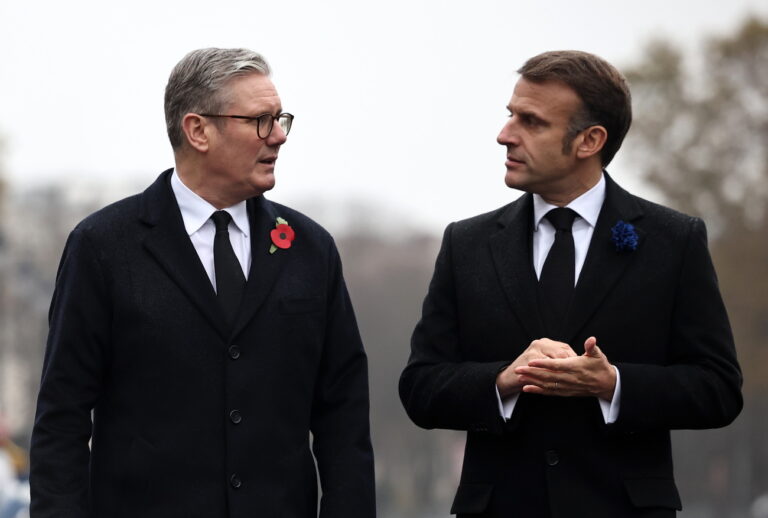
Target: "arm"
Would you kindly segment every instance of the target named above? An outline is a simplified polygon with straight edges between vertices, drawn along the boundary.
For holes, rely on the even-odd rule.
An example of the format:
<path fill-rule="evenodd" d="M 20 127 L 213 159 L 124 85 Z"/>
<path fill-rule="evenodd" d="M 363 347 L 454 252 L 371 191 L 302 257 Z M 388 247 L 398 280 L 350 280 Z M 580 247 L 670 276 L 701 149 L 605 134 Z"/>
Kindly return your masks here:
<path fill-rule="evenodd" d="M 30 451 L 31 516 L 35 518 L 84 518 L 90 516 L 90 503 L 88 498 L 90 453 L 88 443 L 91 436 L 91 411 L 101 391 L 104 372 L 104 349 L 107 343 L 111 317 L 103 271 L 94 250 L 82 230 L 75 229 L 69 237 L 59 268 L 55 290 L 49 314 L 50 327 Z"/>
<path fill-rule="evenodd" d="M 313 450 L 317 461 L 322 490 L 320 518 L 341 518 L 352 516 L 363 518 L 375 518 L 375 493 L 372 446 L 370 441 L 367 363 L 350 299 L 342 276 L 341 265 L 335 246 L 331 243 L 327 322 L 325 343 L 318 380 L 315 387 L 311 429 L 313 436 Z"/>
<path fill-rule="evenodd" d="M 453 279 L 456 272 L 452 263 L 452 237 L 453 223 L 446 229 L 430 286 L 423 305 L 422 317 L 414 331 L 411 342 L 411 356 L 400 378 L 399 391 L 401 400 L 410 418 L 418 425 L 425 428 L 442 428 L 502 433 L 503 419 L 499 412 L 496 390 L 496 376 L 511 362 L 506 360 L 486 362 L 468 361 L 464 356 L 459 339 L 458 305 Z"/>
<path fill-rule="evenodd" d="M 725 426 L 735 419 L 743 405 L 741 391 L 742 375 L 738 364 L 728 317 L 719 291 L 717 279 L 707 246 L 706 228 L 699 218 L 691 218 L 689 234 L 680 271 L 668 350 L 668 363 L 664 366 L 629 363 L 616 363 L 622 377 L 621 411 L 616 426 L 621 430 L 635 431 L 649 429 L 701 429 Z"/>

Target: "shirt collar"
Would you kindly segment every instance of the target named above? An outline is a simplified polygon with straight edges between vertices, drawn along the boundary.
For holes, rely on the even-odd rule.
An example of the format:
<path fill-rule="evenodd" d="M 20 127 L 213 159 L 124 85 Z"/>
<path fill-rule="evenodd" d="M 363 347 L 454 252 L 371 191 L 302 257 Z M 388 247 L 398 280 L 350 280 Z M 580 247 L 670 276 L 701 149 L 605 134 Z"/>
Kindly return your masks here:
<path fill-rule="evenodd" d="M 200 230 L 200 229 L 217 209 L 186 186 L 180 179 L 175 168 L 171 178 L 171 186 L 181 212 L 186 231 L 190 236 Z M 224 209 L 231 215 L 236 226 L 247 238 L 249 234 L 249 227 L 246 200 Z"/>
<path fill-rule="evenodd" d="M 601 174 L 600 179 L 596 185 L 569 203 L 566 207 L 573 210 L 592 227 L 595 227 L 599 214 L 605 198 L 606 187 L 604 174 Z M 557 206 L 547 203 L 540 195 L 533 193 L 534 219 L 534 231 L 538 231 L 539 225 L 546 214 Z"/>

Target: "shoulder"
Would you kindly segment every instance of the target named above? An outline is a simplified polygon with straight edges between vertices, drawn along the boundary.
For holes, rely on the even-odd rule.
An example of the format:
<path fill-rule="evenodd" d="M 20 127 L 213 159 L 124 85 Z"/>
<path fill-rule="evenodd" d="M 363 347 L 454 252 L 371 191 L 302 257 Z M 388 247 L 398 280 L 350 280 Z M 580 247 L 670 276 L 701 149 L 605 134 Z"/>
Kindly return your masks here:
<path fill-rule="evenodd" d="M 662 236 L 671 241 L 678 240 L 689 237 L 693 233 L 700 233 L 706 235 L 706 228 L 702 219 L 682 212 L 661 204 L 644 199 L 637 196 L 631 195 L 642 211 L 642 217 L 637 224 L 654 235 Z"/>
<path fill-rule="evenodd" d="M 700 218 L 686 214 L 682 212 L 661 204 L 653 202 L 628 192 L 616 184 L 609 176 L 608 179 L 605 204 L 609 205 L 607 213 L 625 216 L 625 220 L 658 239 L 671 245 L 675 241 L 683 241 L 694 232 L 706 234 L 704 222 Z"/>
<path fill-rule="evenodd" d="M 110 204 L 94 212 L 86 217 L 77 224 L 72 233 L 74 235 L 86 236 L 90 239 L 99 241 L 104 240 L 109 241 L 119 239 L 139 221 L 140 194 L 136 194 Z"/>
<path fill-rule="evenodd" d="M 518 209 L 524 200 L 517 200 L 497 209 L 451 223 L 448 227 L 452 234 L 461 237 L 479 235 L 486 235 L 490 232 L 495 232 L 502 223 L 502 221 L 508 217 Z"/>
<path fill-rule="evenodd" d="M 500 208 L 468 218 L 457 221 L 453 223 L 454 231 L 462 233 L 467 232 L 472 232 L 483 231 L 491 228 L 495 229 L 501 218 L 516 201 Z"/>

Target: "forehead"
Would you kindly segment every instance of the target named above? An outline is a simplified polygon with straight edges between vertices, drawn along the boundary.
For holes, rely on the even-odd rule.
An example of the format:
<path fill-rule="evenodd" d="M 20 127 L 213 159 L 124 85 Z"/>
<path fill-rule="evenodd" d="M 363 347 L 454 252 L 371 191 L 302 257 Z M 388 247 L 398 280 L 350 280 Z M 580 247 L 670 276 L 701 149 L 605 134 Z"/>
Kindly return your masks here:
<path fill-rule="evenodd" d="M 269 112 L 281 111 L 281 103 L 276 89 L 270 78 L 263 74 L 257 73 L 253 73 L 232 79 L 226 86 L 228 99 L 230 108 L 262 113 Z"/>
<path fill-rule="evenodd" d="M 573 89 L 561 81 L 554 80 L 539 82 L 535 82 L 520 78 L 516 84 L 509 105 L 510 110 L 514 113 L 531 113 L 548 120 L 563 117 L 567 119 L 581 106 L 581 100 Z"/>

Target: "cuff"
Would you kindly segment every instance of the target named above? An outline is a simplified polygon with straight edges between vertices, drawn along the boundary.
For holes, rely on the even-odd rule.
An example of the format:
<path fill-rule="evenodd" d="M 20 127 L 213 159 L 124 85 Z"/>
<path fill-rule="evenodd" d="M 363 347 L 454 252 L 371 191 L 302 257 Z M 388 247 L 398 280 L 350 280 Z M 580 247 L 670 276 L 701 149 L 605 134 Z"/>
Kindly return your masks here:
<path fill-rule="evenodd" d="M 612 365 L 616 373 L 616 383 L 612 400 L 609 402 L 599 398 L 598 400 L 605 424 L 613 424 L 618 418 L 620 406 L 621 383 L 620 378 L 620 374 L 618 368 Z"/>
<path fill-rule="evenodd" d="M 509 420 L 515 407 L 517 401 L 519 397 L 519 392 L 502 400 L 497 386 L 495 390 L 498 406 L 500 414 L 505 420 Z"/>

